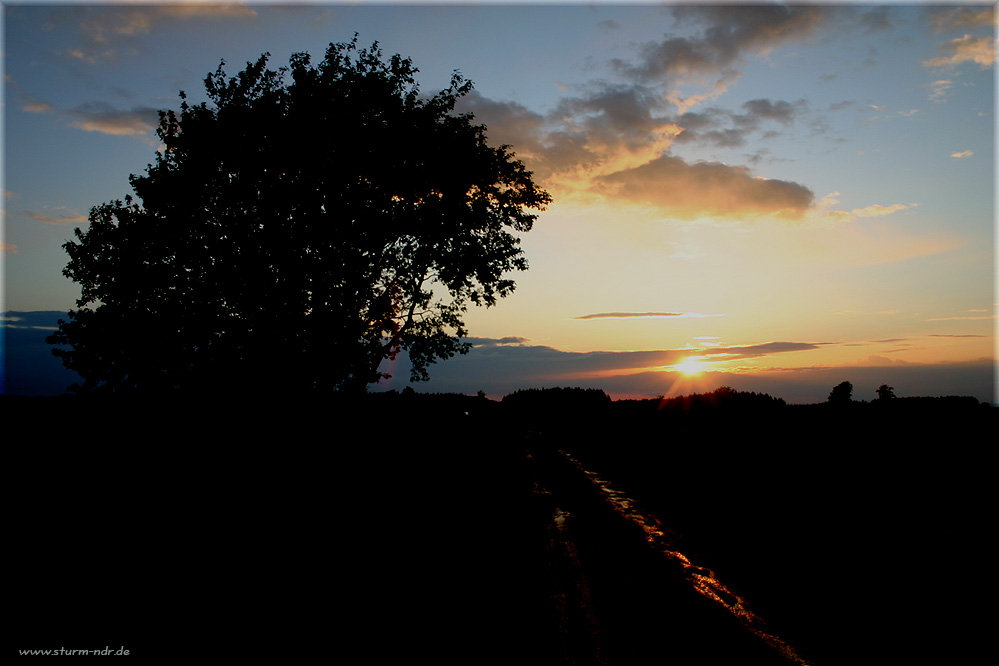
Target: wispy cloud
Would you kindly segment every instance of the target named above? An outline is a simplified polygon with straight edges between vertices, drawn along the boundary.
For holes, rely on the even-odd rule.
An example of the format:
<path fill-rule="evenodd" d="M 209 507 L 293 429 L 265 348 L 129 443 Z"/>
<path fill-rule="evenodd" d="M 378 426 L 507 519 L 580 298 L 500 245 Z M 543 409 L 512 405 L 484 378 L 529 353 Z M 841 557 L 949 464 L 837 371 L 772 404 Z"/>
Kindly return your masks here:
<path fill-rule="evenodd" d="M 46 213 L 35 211 L 24 211 L 25 214 L 32 219 L 47 224 L 59 225 L 84 223 L 89 220 L 86 216 L 62 206 L 52 209 L 61 212 L 54 214 Z"/>
<path fill-rule="evenodd" d="M 937 338 L 984 338 L 989 337 L 984 335 L 962 334 L 931 334 L 926 337 Z"/>
<path fill-rule="evenodd" d="M 959 152 L 951 153 L 951 157 L 959 159 L 973 156 L 973 151 L 969 149 L 970 150 L 966 150 Z"/>
<path fill-rule="evenodd" d="M 995 19 L 993 6 L 977 8 L 963 7 L 944 9 L 934 12 L 931 18 L 931 23 L 936 30 L 941 31 L 953 29 L 964 29 L 980 27 L 985 28 L 992 28 Z"/>
<path fill-rule="evenodd" d="M 939 102 L 944 101 L 948 93 L 954 87 L 954 81 L 949 79 L 942 79 L 932 82 L 929 86 L 931 90 L 929 97 L 930 101 Z"/>
<path fill-rule="evenodd" d="M 134 42 L 143 36 L 155 32 L 163 23 L 171 21 L 204 20 L 216 18 L 239 19 L 251 19 L 257 16 L 256 11 L 246 3 L 236 2 L 216 3 L 187 0 L 166 4 L 114 4 L 98 7 L 85 7 L 73 8 L 79 11 L 78 29 L 80 44 L 63 52 L 64 56 L 91 65 L 103 61 L 114 60 L 124 53 L 134 52 Z"/>
<path fill-rule="evenodd" d="M 16 244 L 9 243 L 5 242 L 0 242 L 0 254 L 18 254 L 18 248 Z"/>
<path fill-rule="evenodd" d="M 91 102 L 74 108 L 68 113 L 76 119 L 70 122 L 71 126 L 88 131 L 118 136 L 145 135 L 158 126 L 158 110 L 148 107 L 138 107 L 128 110 L 117 109 L 104 102 Z"/>
<path fill-rule="evenodd" d="M 876 204 L 861 208 L 854 209 L 850 211 L 851 215 L 857 217 L 879 217 L 893 214 L 900 211 L 910 209 L 915 207 L 919 204 L 903 204 L 900 203 L 887 206 Z"/>
<path fill-rule="evenodd" d="M 874 204 L 864 207 L 847 210 L 834 209 L 834 206 L 839 203 L 840 192 L 832 192 L 821 199 L 815 207 L 819 215 L 840 219 L 867 218 L 882 217 L 894 214 L 901 211 L 908 210 L 918 207 L 919 203 L 911 203 L 907 204 L 897 203 L 888 205 Z"/>
<path fill-rule="evenodd" d="M 718 317 L 726 316 L 723 314 L 706 314 L 687 312 L 607 312 L 603 313 L 597 313 L 578 316 L 573 318 L 579 320 L 601 319 L 616 318 L 654 318 L 658 319 L 667 318 L 695 318 Z"/>
<path fill-rule="evenodd" d="M 981 316 L 961 316 L 943 317 L 930 318 L 925 321 L 943 321 L 980 320 L 991 320 L 996 319 L 996 315 L 985 315 Z"/>
<path fill-rule="evenodd" d="M 53 108 L 50 104 L 38 101 L 25 101 L 21 106 L 21 110 L 28 113 L 46 114 L 52 112 Z"/>
<path fill-rule="evenodd" d="M 4 82 L 12 88 L 20 99 L 20 109 L 25 112 L 41 114 L 50 113 L 53 109 L 52 105 L 40 100 L 33 94 L 23 89 L 14 79 L 11 75 L 7 74 L 4 77 Z"/>

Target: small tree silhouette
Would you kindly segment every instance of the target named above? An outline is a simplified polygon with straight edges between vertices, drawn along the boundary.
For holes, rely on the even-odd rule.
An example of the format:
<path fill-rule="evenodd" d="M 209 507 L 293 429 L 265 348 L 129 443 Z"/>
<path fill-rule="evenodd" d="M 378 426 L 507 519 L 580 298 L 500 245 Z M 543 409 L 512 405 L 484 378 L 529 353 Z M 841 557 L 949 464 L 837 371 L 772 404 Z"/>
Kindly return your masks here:
<path fill-rule="evenodd" d="M 879 401 L 885 401 L 896 398 L 893 387 L 883 384 L 876 391 Z"/>
<path fill-rule="evenodd" d="M 829 395 L 828 400 L 829 403 L 838 404 L 845 404 L 852 401 L 853 384 L 847 381 L 844 381 L 833 388 Z"/>

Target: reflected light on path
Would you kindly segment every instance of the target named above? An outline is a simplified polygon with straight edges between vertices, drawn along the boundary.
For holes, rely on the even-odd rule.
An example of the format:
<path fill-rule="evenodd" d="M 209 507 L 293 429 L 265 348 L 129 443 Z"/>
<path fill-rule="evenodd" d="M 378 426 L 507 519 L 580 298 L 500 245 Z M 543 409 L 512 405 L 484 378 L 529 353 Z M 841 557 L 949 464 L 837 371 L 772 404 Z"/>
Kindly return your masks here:
<path fill-rule="evenodd" d="M 572 466 L 585 476 L 595 485 L 617 514 L 641 527 L 651 548 L 670 560 L 678 561 L 682 566 L 685 575 L 692 586 L 699 594 L 713 601 L 736 617 L 744 627 L 780 654 L 789 662 L 798 666 L 814 666 L 798 654 L 796 650 L 780 637 L 766 628 L 764 621 L 747 607 L 745 600 L 723 584 L 710 569 L 695 564 L 677 546 L 677 535 L 665 527 L 658 517 L 641 509 L 636 501 L 617 489 L 612 488 L 608 482 L 592 472 L 585 469 L 580 462 L 561 449 L 558 453 Z"/>

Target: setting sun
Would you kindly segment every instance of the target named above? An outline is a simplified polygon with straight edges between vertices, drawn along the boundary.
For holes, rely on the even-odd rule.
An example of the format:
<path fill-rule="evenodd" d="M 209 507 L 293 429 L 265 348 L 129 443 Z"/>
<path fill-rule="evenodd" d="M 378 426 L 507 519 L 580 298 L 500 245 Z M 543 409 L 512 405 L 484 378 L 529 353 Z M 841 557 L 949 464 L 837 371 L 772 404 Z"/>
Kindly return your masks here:
<path fill-rule="evenodd" d="M 308 3 L 291 13 L 279 3 L 202 3 L 183 13 L 158 2 L 120 4 L 80 0 L 79 12 L 35 0 L 4 4 L 4 154 L 1 324 L 7 363 L 0 377 L 0 394 L 59 395 L 83 379 L 46 344 L 87 290 L 64 271 L 71 259 L 63 244 L 92 227 L 91 212 L 135 192 L 129 178 L 161 163 L 160 114 L 217 105 L 205 78 L 266 58 L 267 90 L 285 90 L 296 81 L 291 55 L 319 62 L 334 44 L 376 48 L 414 67 L 419 104 L 445 93 L 454 121 L 468 113 L 493 148 L 505 145 L 533 184 L 553 198 L 531 223 L 499 224 L 518 241 L 508 258 L 461 281 L 480 255 L 449 232 L 421 244 L 408 234 L 427 231 L 404 216 L 430 205 L 400 169 L 419 163 L 428 178 L 449 167 L 441 145 L 361 150 L 376 174 L 385 205 L 373 206 L 360 236 L 381 259 L 367 267 L 416 271 L 441 261 L 452 268 L 427 272 L 428 306 L 349 314 L 368 323 L 403 314 L 413 336 L 447 322 L 448 343 L 401 348 L 396 359 L 383 359 L 370 390 L 488 395 L 497 399 L 526 387 L 582 386 L 628 400 L 729 386 L 805 404 L 825 401 L 832 387 L 849 379 L 859 400 L 873 400 L 880 385 L 894 386 L 899 396 L 965 395 L 996 402 L 995 211 L 995 103 L 997 56 L 994 3 L 679 2 L 579 3 L 370 3 Z M 342 308 L 274 311 L 274 288 L 321 304 L 309 281 L 319 244 L 300 241 L 321 218 L 330 233 L 361 218 L 314 192 L 275 199 L 274 240 L 300 246 L 268 247 L 260 256 L 237 244 L 256 243 L 262 213 L 234 204 L 232 221 L 256 230 L 249 236 L 221 234 L 227 255 L 270 273 L 258 280 L 182 280 L 193 289 L 241 289 L 237 302 L 283 330 L 343 314 Z M 329 151 L 351 152 L 358 140 L 343 115 L 303 114 L 272 160 L 261 152 L 278 130 L 251 131 L 233 145 L 211 135 L 219 186 L 245 192 L 223 171 L 252 153 L 261 177 L 283 191 L 346 175 Z M 193 349 L 188 336 L 230 323 L 183 306 L 156 314 L 171 323 L 149 348 L 156 359 L 167 358 L 167 343 Z M 315 336 L 282 333 L 260 346 L 264 355 L 277 343 L 330 361 L 298 367 L 331 386 L 330 373 L 351 366 Z M 460 223 L 482 203 L 503 215 L 508 206 L 485 184 L 446 194 L 478 200 L 433 205 L 439 224 Z M 417 284 L 394 273 L 377 283 L 378 304 Z M 136 308 L 161 292 L 132 282 Z M 151 259 L 150 280 L 184 261 Z M 259 372 L 298 372 L 286 364 L 262 363 Z M 479 277 L 501 280 L 492 294 L 479 290 Z M 190 254 L 190 270 L 210 270 L 199 261 L 213 252 Z M 342 279 L 370 281 L 341 261 Z M 492 241 L 470 222 L 468 242 Z M 467 311 L 449 296 L 452 286 L 468 296 Z M 424 376 L 411 371 L 428 356 L 437 359 Z M 482 171 L 451 172 L 464 184 Z M 458 309 L 430 314 L 440 299 Z M 191 295 L 198 304 L 231 300 Z M 407 239 L 378 241 L 390 229 Z M 174 257 L 154 242 L 147 251 Z M 461 350 L 445 360 L 433 350 Z M 208 224 L 199 208 L 191 224 Z M 376 301 L 350 298 L 360 309 Z M 378 343 L 392 350 L 394 333 Z"/>
<path fill-rule="evenodd" d="M 708 364 L 699 359 L 703 357 L 688 357 L 681 362 L 672 366 L 673 369 L 684 374 L 689 375 L 697 374 L 707 369 Z"/>

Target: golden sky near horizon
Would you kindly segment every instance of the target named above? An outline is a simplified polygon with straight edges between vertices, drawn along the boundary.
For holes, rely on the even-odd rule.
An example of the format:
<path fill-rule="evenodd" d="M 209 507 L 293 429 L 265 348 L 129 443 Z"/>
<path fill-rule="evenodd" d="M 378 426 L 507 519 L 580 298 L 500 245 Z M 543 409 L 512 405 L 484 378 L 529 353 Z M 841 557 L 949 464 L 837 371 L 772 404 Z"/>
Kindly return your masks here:
<path fill-rule="evenodd" d="M 77 288 L 59 274 L 67 259 L 60 246 L 86 218 L 89 207 L 128 194 L 128 178 L 154 159 L 156 109 L 178 108 L 181 88 L 195 99 L 205 75 L 225 59 L 231 71 L 267 50 L 273 67 L 283 66 L 292 52 L 322 53 L 330 41 L 378 41 L 385 52 L 412 57 L 424 93 L 446 87 L 454 68 L 476 84 L 459 108 L 486 125 L 491 143 L 508 143 L 555 199 L 522 241 L 531 270 L 514 276 L 518 290 L 493 308 L 468 311 L 468 333 L 491 347 L 536 346 L 587 357 L 607 353 L 607 364 L 553 367 L 546 377 L 622 376 L 699 357 L 707 369 L 760 373 L 768 369 L 959 364 L 995 358 L 995 121 L 996 25 L 993 5 L 626 5 L 413 5 L 151 4 L 132 6 L 72 4 L 60 8 L 32 2 L 5 6 L 4 310 L 62 310 L 72 308 Z M 611 352 L 660 353 L 655 364 L 634 367 L 640 358 Z"/>

